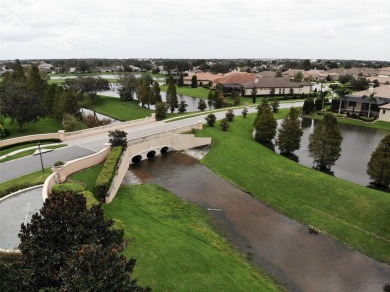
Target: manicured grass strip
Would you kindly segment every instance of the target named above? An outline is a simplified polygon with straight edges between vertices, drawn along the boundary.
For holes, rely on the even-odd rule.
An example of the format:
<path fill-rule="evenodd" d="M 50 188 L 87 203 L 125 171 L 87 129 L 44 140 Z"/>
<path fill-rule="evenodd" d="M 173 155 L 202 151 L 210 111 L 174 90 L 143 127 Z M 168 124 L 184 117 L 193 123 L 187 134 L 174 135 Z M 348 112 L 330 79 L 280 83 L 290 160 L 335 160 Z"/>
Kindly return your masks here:
<path fill-rule="evenodd" d="M 356 125 L 366 127 L 379 129 L 390 130 L 390 122 L 380 121 L 378 121 L 378 120 L 372 123 L 366 122 L 361 121 L 363 120 L 359 120 L 347 118 L 341 118 L 339 117 L 337 118 L 339 123 Z M 319 115 L 313 114 L 309 116 L 314 119 L 323 119 L 323 115 Z"/>
<path fill-rule="evenodd" d="M 100 172 L 104 164 L 105 163 L 101 163 L 85 170 L 76 173 L 71 175 L 70 178 L 73 181 L 79 181 L 83 182 L 86 186 L 85 185 L 85 190 L 90 192 L 94 194 L 96 193 L 95 184 L 96 179 Z"/>
<path fill-rule="evenodd" d="M 151 116 L 152 111 L 138 106 L 138 101 L 123 101 L 118 98 L 99 95 L 99 97 L 97 101 L 88 105 L 87 108 L 120 121 L 126 121 L 138 119 L 147 117 Z"/>
<path fill-rule="evenodd" d="M 140 285 L 149 285 L 155 291 L 277 291 L 278 287 L 271 280 L 249 264 L 239 254 L 234 251 L 226 240 L 211 227 L 210 218 L 208 214 L 196 206 L 185 202 L 157 185 L 138 185 L 121 187 L 113 202 L 104 206 L 105 214 L 111 218 L 119 218 L 125 225 L 125 239 L 129 242 L 123 254 L 128 258 L 133 257 L 137 259 L 134 275 L 138 278 Z"/>
<path fill-rule="evenodd" d="M 186 87 L 178 87 L 178 85 L 176 88 L 177 94 L 180 94 L 199 98 L 208 99 L 209 90 L 205 88 L 201 87 L 196 88 Z M 166 92 L 168 86 L 166 85 L 162 85 L 161 87 L 160 85 L 161 91 Z"/>
<path fill-rule="evenodd" d="M 314 226 L 350 247 L 382 262 L 390 263 L 390 194 L 371 189 L 324 174 L 289 160 L 264 147 L 252 139 L 253 121 L 255 115 L 251 114 L 247 119 L 237 118 L 230 125 L 229 132 L 222 132 L 219 127 L 211 128 L 206 126 L 204 130 L 197 132 L 197 136 L 213 137 L 213 145 L 209 152 L 202 162 L 215 172 L 240 188 L 250 193 L 256 198 L 265 202 L 280 212 L 297 221 L 305 224 Z"/>
<path fill-rule="evenodd" d="M 46 118 L 40 120 L 34 124 L 24 124 L 23 127 L 22 132 L 19 131 L 19 127 L 15 122 L 12 126 L 9 118 L 5 119 L 3 127 L 7 129 L 11 132 L 10 136 L 5 138 L 8 139 L 23 136 L 38 134 L 51 133 L 55 133 L 63 129 L 63 127 L 60 120 L 55 119 L 46 117 Z"/>
<path fill-rule="evenodd" d="M 24 151 L 5 158 L 4 159 L 0 159 L 0 163 L 12 160 L 19 158 L 20 158 L 31 155 L 38 149 L 30 149 L 25 151 Z M 68 145 L 63 144 L 61 145 L 57 145 L 51 146 L 41 147 L 41 149 L 55 149 L 67 146 Z"/>
<path fill-rule="evenodd" d="M 5 196 L 11 193 L 19 190 L 37 185 L 43 184 L 47 177 L 52 173 L 50 168 L 45 168 L 44 172 L 40 171 L 34 172 L 30 174 L 19 177 L 2 183 L 0 183 L 0 198 Z M 6 171 L 4 168 L 2 171 Z"/>
<path fill-rule="evenodd" d="M 2 156 L 18 150 L 31 147 L 37 146 L 37 142 L 30 142 L 32 143 L 28 143 L 20 145 L 19 145 L 2 150 L 0 150 L 0 156 Z M 52 144 L 56 142 L 43 142 L 42 140 L 41 144 L 41 148 L 43 148 L 45 144 Z M 46 148 L 48 148 L 47 146 Z"/>

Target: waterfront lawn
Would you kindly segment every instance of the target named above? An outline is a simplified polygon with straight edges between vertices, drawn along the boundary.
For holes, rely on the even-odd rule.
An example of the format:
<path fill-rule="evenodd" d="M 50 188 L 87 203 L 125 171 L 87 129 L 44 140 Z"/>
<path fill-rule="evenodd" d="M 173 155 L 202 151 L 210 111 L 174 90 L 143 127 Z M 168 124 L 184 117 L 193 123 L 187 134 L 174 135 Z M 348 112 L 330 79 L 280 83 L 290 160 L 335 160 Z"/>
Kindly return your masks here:
<path fill-rule="evenodd" d="M 0 183 L 0 198 L 5 196 L 11 193 L 19 190 L 37 185 L 43 184 L 47 177 L 52 173 L 50 168 L 45 168 L 44 172 L 40 171 L 35 172 L 4 182 Z M 2 167 L 5 172 L 6 167 L 2 166 Z"/>
<path fill-rule="evenodd" d="M 188 87 L 180 87 L 176 86 L 177 95 L 178 94 L 204 99 L 208 99 L 208 96 L 209 90 L 205 88 L 201 87 L 194 88 Z M 160 85 L 161 91 L 165 92 L 167 91 L 168 85 L 162 85 L 161 87 Z"/>
<path fill-rule="evenodd" d="M 365 122 L 361 120 L 348 118 L 346 117 L 338 117 L 337 119 L 339 123 L 348 124 L 366 127 L 380 129 L 386 130 L 390 130 L 390 122 L 381 121 L 377 120 L 376 121 L 371 123 L 369 122 Z M 317 115 L 315 112 L 308 117 L 315 119 L 323 119 L 323 115 Z"/>
<path fill-rule="evenodd" d="M 120 121 L 128 121 L 148 117 L 150 117 L 153 111 L 138 106 L 138 101 L 123 101 L 118 98 L 99 95 L 97 100 L 94 102 L 88 102 L 87 108 Z"/>
<path fill-rule="evenodd" d="M 203 131 L 198 131 L 197 136 L 213 137 L 213 144 L 207 156 L 201 161 L 216 173 L 240 188 L 250 193 L 254 197 L 268 204 L 280 212 L 297 221 L 308 225 L 312 225 L 348 246 L 382 262 L 390 263 L 390 194 L 371 189 L 327 175 L 301 165 L 279 155 L 251 139 L 255 114 L 250 114 L 247 119 L 238 116 L 231 124 L 228 132 L 222 132 L 219 127 L 212 128 L 205 126 Z"/>
<path fill-rule="evenodd" d="M 166 190 L 156 185 L 139 185 L 121 187 L 113 202 L 104 206 L 105 214 L 110 218 L 121 219 L 125 226 L 125 240 L 128 242 L 123 254 L 128 258 L 133 257 L 138 261 L 135 266 L 134 275 L 142 286 L 148 285 L 155 291 L 274 291 L 279 290 L 272 280 L 262 274 L 237 253 L 222 236 L 213 230 L 209 215 L 197 206 L 185 202 Z"/>
<path fill-rule="evenodd" d="M 23 136 L 39 134 L 48 133 L 55 133 L 59 131 L 57 130 L 62 130 L 63 128 L 61 121 L 48 117 L 40 120 L 36 123 L 32 124 L 24 124 L 22 130 L 23 131 L 19 131 L 19 127 L 16 123 L 12 124 L 9 118 L 5 118 L 3 127 L 7 129 L 11 132 L 10 136 L 9 136 L 4 139 L 8 139 Z"/>

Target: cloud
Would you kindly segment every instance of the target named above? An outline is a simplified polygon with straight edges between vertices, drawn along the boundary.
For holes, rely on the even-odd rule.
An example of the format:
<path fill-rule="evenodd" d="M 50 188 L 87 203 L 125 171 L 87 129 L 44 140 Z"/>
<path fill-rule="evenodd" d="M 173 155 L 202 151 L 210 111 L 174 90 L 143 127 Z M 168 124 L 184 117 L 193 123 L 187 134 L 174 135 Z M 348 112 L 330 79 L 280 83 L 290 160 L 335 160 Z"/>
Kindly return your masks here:
<path fill-rule="evenodd" d="M 360 0 L 328 1 L 289 0 L 268 1 L 238 0 L 187 1 L 165 0 L 156 1 L 150 0 L 135 1 L 113 0 L 109 3 L 105 1 L 79 0 L 56 1 L 44 0 L 37 1 L 27 0 L 2 0 L 2 8 L 0 12 L 0 39 L 2 43 L 1 59 L 30 58 L 106 57 L 129 58 L 137 57 L 240 58 L 254 57 L 327 58 L 337 58 L 350 55 L 355 58 L 390 60 L 390 54 L 385 48 L 390 46 L 390 41 L 386 33 L 390 30 L 390 7 L 387 0 L 364 1 Z M 354 45 L 354 51 L 350 50 L 350 45 Z"/>

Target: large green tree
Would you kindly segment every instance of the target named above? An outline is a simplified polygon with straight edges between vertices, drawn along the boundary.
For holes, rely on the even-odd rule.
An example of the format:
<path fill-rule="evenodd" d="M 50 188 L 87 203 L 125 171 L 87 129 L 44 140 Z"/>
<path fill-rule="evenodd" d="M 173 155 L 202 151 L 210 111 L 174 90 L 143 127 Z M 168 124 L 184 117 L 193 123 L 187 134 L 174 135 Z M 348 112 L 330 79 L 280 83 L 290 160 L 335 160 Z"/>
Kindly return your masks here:
<path fill-rule="evenodd" d="M 27 86 L 18 86 L 14 85 L 6 88 L 5 92 L 0 92 L 0 114 L 11 119 L 11 123 L 16 122 L 19 126 L 19 130 L 22 131 L 24 125 L 30 123 L 35 123 L 46 116 L 47 112 L 43 102 L 43 99 L 37 95 L 37 93 L 29 90 Z"/>
<path fill-rule="evenodd" d="M 162 101 L 161 94 L 161 90 L 158 82 L 156 80 L 153 84 L 152 90 L 152 94 L 151 103 L 153 105 L 157 103 Z"/>
<path fill-rule="evenodd" d="M 37 66 L 32 64 L 28 71 L 27 78 L 27 85 L 29 90 L 35 92 L 39 97 L 43 98 L 47 85 L 48 87 L 47 81 L 41 78 L 41 75 Z"/>
<path fill-rule="evenodd" d="M 93 291 L 106 291 L 107 282 L 112 283 L 113 287 L 118 287 L 119 291 L 142 291 L 142 287 L 137 287 L 135 280 L 131 280 L 130 275 L 134 266 L 135 260 L 126 261 L 123 257 L 119 256 L 117 252 L 121 251 L 120 244 L 123 238 L 118 236 L 118 232 L 113 229 L 113 221 L 104 219 L 104 214 L 101 205 L 95 205 L 90 208 L 86 208 L 86 200 L 81 194 L 70 192 L 59 192 L 51 195 L 45 202 L 40 212 L 33 215 L 31 222 L 26 225 L 22 224 L 19 236 L 21 242 L 19 246 L 22 256 L 20 261 L 12 266 L 14 274 L 9 283 L 4 283 L 14 291 L 85 291 L 84 288 L 91 285 Z"/>
<path fill-rule="evenodd" d="M 88 93 L 90 96 L 92 100 L 96 100 L 97 96 L 97 93 L 102 91 L 106 91 L 110 89 L 109 81 L 100 77 L 83 77 L 81 78 L 75 78 L 73 79 L 69 78 L 65 80 L 65 84 L 68 88 L 77 93 L 80 99 L 82 99 L 84 95 L 84 93 Z"/>
<path fill-rule="evenodd" d="M 288 115 L 284 118 L 278 131 L 278 135 L 275 143 L 279 148 L 282 153 L 291 153 L 300 148 L 300 144 L 302 135 L 303 135 L 303 131 L 301 127 L 301 123 L 299 118 L 300 110 L 292 107 Z"/>
<path fill-rule="evenodd" d="M 316 126 L 313 133 L 309 137 L 309 143 L 308 148 L 309 152 L 309 156 L 314 158 L 314 162 L 317 168 L 322 169 L 329 169 L 337 161 L 341 154 L 341 144 L 343 139 L 341 131 L 337 122 L 337 118 L 331 113 L 325 113 L 323 120 L 319 121 Z"/>
<path fill-rule="evenodd" d="M 118 92 L 121 100 L 133 100 L 134 98 L 134 94 L 137 88 L 137 79 L 134 74 L 122 74 L 119 76 L 118 85 Z"/>
<path fill-rule="evenodd" d="M 150 107 L 152 96 L 152 91 L 150 85 L 150 80 L 147 76 L 149 75 L 146 75 L 138 79 L 137 94 L 138 99 L 141 103 L 143 108 L 145 104 L 146 105 L 149 107 Z"/>
<path fill-rule="evenodd" d="M 170 77 L 168 82 L 168 86 L 166 94 L 166 101 L 169 106 L 171 113 L 173 113 L 178 106 L 178 100 L 176 90 L 176 86 L 173 78 L 171 77 Z"/>
<path fill-rule="evenodd" d="M 367 173 L 376 185 L 389 189 L 390 183 L 390 133 L 382 139 L 377 147 L 372 154 L 369 162 L 367 168 Z"/>

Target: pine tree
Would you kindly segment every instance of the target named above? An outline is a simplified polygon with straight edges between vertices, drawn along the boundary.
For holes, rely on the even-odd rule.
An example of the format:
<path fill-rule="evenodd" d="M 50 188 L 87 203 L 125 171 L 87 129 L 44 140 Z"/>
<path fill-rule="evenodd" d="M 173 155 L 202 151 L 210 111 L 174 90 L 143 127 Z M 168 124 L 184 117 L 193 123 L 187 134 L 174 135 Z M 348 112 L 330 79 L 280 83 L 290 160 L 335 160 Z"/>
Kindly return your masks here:
<path fill-rule="evenodd" d="M 369 162 L 367 168 L 367 173 L 374 182 L 375 185 L 380 186 L 386 189 L 389 189 L 390 183 L 390 133 L 382 139 L 377 147 L 372 154 Z"/>
<path fill-rule="evenodd" d="M 198 86 L 197 80 L 197 76 L 195 75 L 193 75 L 191 79 L 191 87 L 193 88 L 197 88 Z"/>
<path fill-rule="evenodd" d="M 169 79 L 167 92 L 166 95 L 167 105 L 168 103 L 171 113 L 173 113 L 174 112 L 177 107 L 178 109 L 178 100 L 176 92 L 176 86 L 174 80 L 171 75 L 171 77 Z"/>
<path fill-rule="evenodd" d="M 259 112 L 257 120 L 255 124 L 256 133 L 255 136 L 256 141 L 261 142 L 271 142 L 271 140 L 275 137 L 276 131 L 277 123 L 272 113 L 271 109 L 268 105 L 267 107 L 259 107 L 258 113 Z"/>
<path fill-rule="evenodd" d="M 152 93 L 151 104 L 153 105 L 157 103 L 162 101 L 160 91 L 161 93 L 161 90 L 158 82 L 154 82 L 152 89 Z"/>
<path fill-rule="evenodd" d="M 186 112 L 186 108 L 188 105 L 184 100 L 182 101 L 180 101 L 178 108 L 178 112 L 181 113 L 182 113 Z"/>
<path fill-rule="evenodd" d="M 282 153 L 291 153 L 300 148 L 300 144 L 302 135 L 303 135 L 303 131 L 301 127 L 301 123 L 299 119 L 299 115 L 300 111 L 297 109 L 292 107 L 288 115 L 284 118 L 278 131 L 278 135 L 275 143 L 279 148 Z"/>
<path fill-rule="evenodd" d="M 329 169 L 337 160 L 341 154 L 341 144 L 343 139 L 342 134 L 337 122 L 337 118 L 331 113 L 326 113 L 323 120 L 319 121 L 315 128 L 313 133 L 309 137 L 309 146 L 308 144 L 309 156 L 314 157 L 314 162 L 319 169 Z"/>

